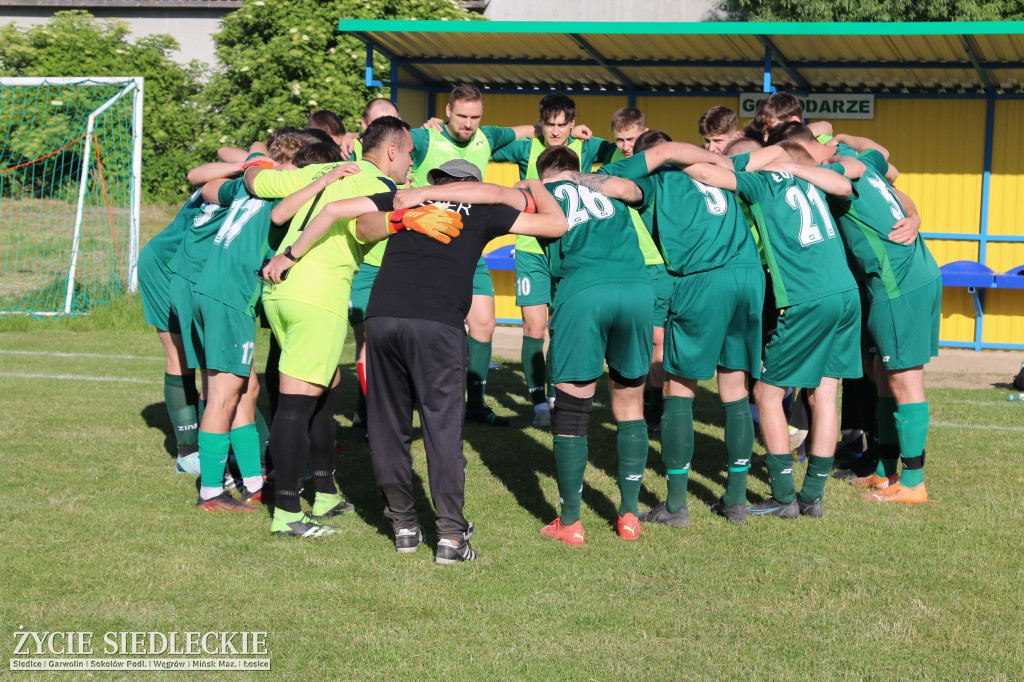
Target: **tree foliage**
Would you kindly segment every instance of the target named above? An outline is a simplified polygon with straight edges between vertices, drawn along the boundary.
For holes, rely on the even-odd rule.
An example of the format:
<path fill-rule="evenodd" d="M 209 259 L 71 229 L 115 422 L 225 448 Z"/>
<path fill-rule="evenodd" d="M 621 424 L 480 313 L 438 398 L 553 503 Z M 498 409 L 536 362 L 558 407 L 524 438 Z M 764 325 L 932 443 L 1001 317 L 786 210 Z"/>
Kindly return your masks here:
<path fill-rule="evenodd" d="M 983 21 L 1014 20 L 1024 18 L 1024 0 L 880 0 L 876 2 L 864 2 L 860 0 L 722 0 L 718 5 L 718 10 L 729 20 L 750 21 L 852 22 L 857 21 L 902 22 L 943 21 Z"/>
<path fill-rule="evenodd" d="M 371 90 L 364 86 L 365 48 L 362 42 L 337 32 L 339 19 L 411 19 L 464 20 L 478 18 L 450 0 L 338 0 L 319 2 L 312 0 L 246 0 L 244 6 L 226 17 L 215 39 L 218 58 L 223 68 L 215 74 L 206 93 L 209 110 L 216 113 L 209 118 L 210 126 L 206 139 L 208 149 L 227 143 L 246 145 L 256 139 L 264 138 L 269 130 L 282 125 L 302 126 L 310 110 L 329 109 L 340 115 L 350 129 L 355 127 L 367 99 L 383 95 L 379 89 Z M 384 61 L 378 64 L 381 73 L 387 73 L 388 63 Z"/>
<path fill-rule="evenodd" d="M 26 29 L 12 24 L 0 27 L 0 76 L 143 76 L 145 80 L 143 142 L 143 189 L 148 200 L 174 200 L 185 184 L 184 175 L 194 162 L 195 116 L 195 101 L 202 88 L 205 69 L 198 61 L 183 66 L 171 60 L 169 54 L 179 46 L 169 35 L 152 35 L 130 42 L 128 23 L 117 20 L 97 20 L 85 11 L 56 12 L 47 24 Z"/>

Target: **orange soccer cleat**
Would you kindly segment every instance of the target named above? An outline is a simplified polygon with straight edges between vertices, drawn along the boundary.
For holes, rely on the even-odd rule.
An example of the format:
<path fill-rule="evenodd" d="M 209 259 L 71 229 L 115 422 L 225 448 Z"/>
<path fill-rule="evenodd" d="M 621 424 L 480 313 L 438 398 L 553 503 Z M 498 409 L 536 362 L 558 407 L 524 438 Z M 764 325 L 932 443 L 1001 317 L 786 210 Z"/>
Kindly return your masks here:
<path fill-rule="evenodd" d="M 615 529 L 619 536 L 626 540 L 636 540 L 640 534 L 641 528 L 638 518 L 634 514 L 627 512 L 625 515 L 619 516 L 615 524 Z"/>
<path fill-rule="evenodd" d="M 927 491 L 923 482 L 913 487 L 907 487 L 896 482 L 883 489 L 872 492 L 861 493 L 860 499 L 871 502 L 886 502 L 914 504 L 924 503 L 928 501 Z"/>
<path fill-rule="evenodd" d="M 544 536 L 556 539 L 567 544 L 576 545 L 583 545 L 585 540 L 584 532 L 580 521 L 579 520 L 567 526 L 562 524 L 560 516 L 539 531 Z"/>
<path fill-rule="evenodd" d="M 886 488 L 890 485 L 898 482 L 899 478 L 898 473 L 888 477 L 882 477 L 872 472 L 870 475 L 863 477 L 857 477 L 850 479 L 850 485 L 856 488 L 881 490 Z"/>

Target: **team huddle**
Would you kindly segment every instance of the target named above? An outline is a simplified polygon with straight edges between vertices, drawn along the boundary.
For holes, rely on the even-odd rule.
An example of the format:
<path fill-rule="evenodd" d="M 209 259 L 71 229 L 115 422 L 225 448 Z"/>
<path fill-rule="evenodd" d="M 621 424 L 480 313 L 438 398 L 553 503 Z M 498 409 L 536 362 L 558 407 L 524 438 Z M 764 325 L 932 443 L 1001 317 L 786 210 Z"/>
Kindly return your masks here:
<path fill-rule="evenodd" d="M 412 410 L 419 412 L 437 526 L 437 564 L 475 560 L 465 502 L 464 420 L 508 426 L 484 401 L 495 321 L 494 290 L 482 253 L 492 238 L 515 233 L 516 302 L 523 316 L 522 363 L 536 428 L 551 428 L 561 509 L 540 534 L 573 545 L 585 544 L 580 509 L 596 383 L 607 370 L 617 437 L 619 504 L 615 530 L 625 541 L 638 538 L 642 522 L 688 527 L 687 484 L 694 447 L 693 403 L 699 382 L 715 377 L 725 416 L 727 489 L 712 511 L 735 524 L 757 515 L 821 517 L 826 483 L 831 475 L 849 481 L 867 502 L 927 502 L 923 470 L 929 418 L 922 369 L 937 352 L 942 288 L 939 270 L 919 233 L 921 221 L 912 200 L 892 185 L 898 173 L 877 141 L 833 133 L 828 123 L 805 124 L 797 98 L 778 92 L 762 102 L 751 125 L 741 132 L 735 112 L 715 106 L 698 123 L 704 147 L 673 141 L 631 106 L 618 110 L 611 121 L 614 143 L 575 123 L 575 102 L 563 94 L 542 97 L 537 124 L 505 128 L 480 125 L 484 103 L 479 89 L 464 84 L 452 91 L 445 116 L 411 130 L 390 100 L 372 100 L 363 111 L 360 135 L 349 134 L 331 112 L 313 112 L 307 129 L 281 128 L 246 150 L 223 148 L 220 161 L 197 167 L 188 176 L 197 189 L 170 226 L 150 241 L 139 257 L 139 278 L 147 322 L 156 327 L 166 354 L 165 397 L 178 442 L 177 471 L 199 475 L 199 509 L 248 512 L 272 503 L 271 533 L 305 538 L 333 534 L 329 519 L 352 509 L 335 485 L 335 415 L 342 349 L 351 325 L 356 341 L 359 406 L 353 424 L 366 426 L 374 474 L 398 552 L 414 552 L 423 539 L 412 497 Z M 844 413 L 857 401 L 872 447 L 849 466 L 836 467 L 841 381 Z M 787 397 L 798 389 L 808 410 L 807 471 L 799 491 L 794 480 Z M 652 432 L 660 432 L 668 497 L 643 513 L 638 505 Z M 747 480 L 756 436 L 749 397 L 754 396 L 772 496 L 747 505 Z M 269 430 L 256 402 L 259 388 L 252 360 L 260 318 L 273 332 L 266 377 L 272 412 Z M 489 161 L 517 163 L 521 181 L 511 188 L 481 182 Z M 305 479 L 316 490 L 311 510 L 303 511 L 300 496 Z M 194 382 L 197 368 L 202 374 L 202 397 Z M 229 474 L 232 454 L 241 480 Z"/>

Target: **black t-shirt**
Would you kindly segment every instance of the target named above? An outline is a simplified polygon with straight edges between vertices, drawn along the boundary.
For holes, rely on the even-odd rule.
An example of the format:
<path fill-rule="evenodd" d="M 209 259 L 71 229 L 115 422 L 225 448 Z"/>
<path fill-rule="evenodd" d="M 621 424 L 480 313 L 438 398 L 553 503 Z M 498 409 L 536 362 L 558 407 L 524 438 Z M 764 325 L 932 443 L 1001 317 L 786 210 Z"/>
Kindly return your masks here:
<path fill-rule="evenodd" d="M 461 328 L 472 301 L 473 280 L 478 261 L 486 244 L 495 237 L 507 234 L 521 212 L 503 205 L 473 205 L 432 202 L 461 214 L 463 222 L 462 232 L 447 245 L 407 228 L 391 237 L 372 288 L 365 317 L 415 318 L 439 322 Z"/>

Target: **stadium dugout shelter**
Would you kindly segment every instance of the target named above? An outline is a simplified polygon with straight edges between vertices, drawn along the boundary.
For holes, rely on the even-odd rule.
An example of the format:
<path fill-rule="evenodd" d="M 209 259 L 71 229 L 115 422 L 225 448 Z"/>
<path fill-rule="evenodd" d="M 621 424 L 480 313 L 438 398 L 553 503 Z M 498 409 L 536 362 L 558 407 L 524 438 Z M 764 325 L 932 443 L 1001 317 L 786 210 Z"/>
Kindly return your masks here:
<path fill-rule="evenodd" d="M 397 21 L 342 20 L 338 28 L 366 44 L 366 84 L 389 88 L 405 119 L 415 123 L 443 113 L 449 91 L 457 84 L 472 83 L 485 92 L 485 125 L 512 125 L 536 122 L 538 98 L 554 90 L 568 93 L 577 101 L 577 123 L 587 124 L 598 136 L 611 140 L 610 119 L 616 109 L 629 105 L 643 109 L 650 127 L 666 130 L 674 139 L 701 144 L 696 122 L 709 107 L 722 104 L 739 113 L 741 127 L 749 122 L 759 99 L 776 90 L 792 92 L 802 99 L 808 120 L 829 119 L 837 132 L 869 137 L 885 145 L 900 173 L 897 185 L 915 199 L 923 219 L 923 233 L 944 274 L 942 345 L 978 349 L 1024 349 L 1024 219 L 1018 197 L 1024 196 L 1024 22 L 884 23 L 596 23 Z M 500 322 L 518 322 L 508 240 L 489 246 Z M 486 179 L 508 185 L 519 179 L 516 166 L 491 164 Z"/>

